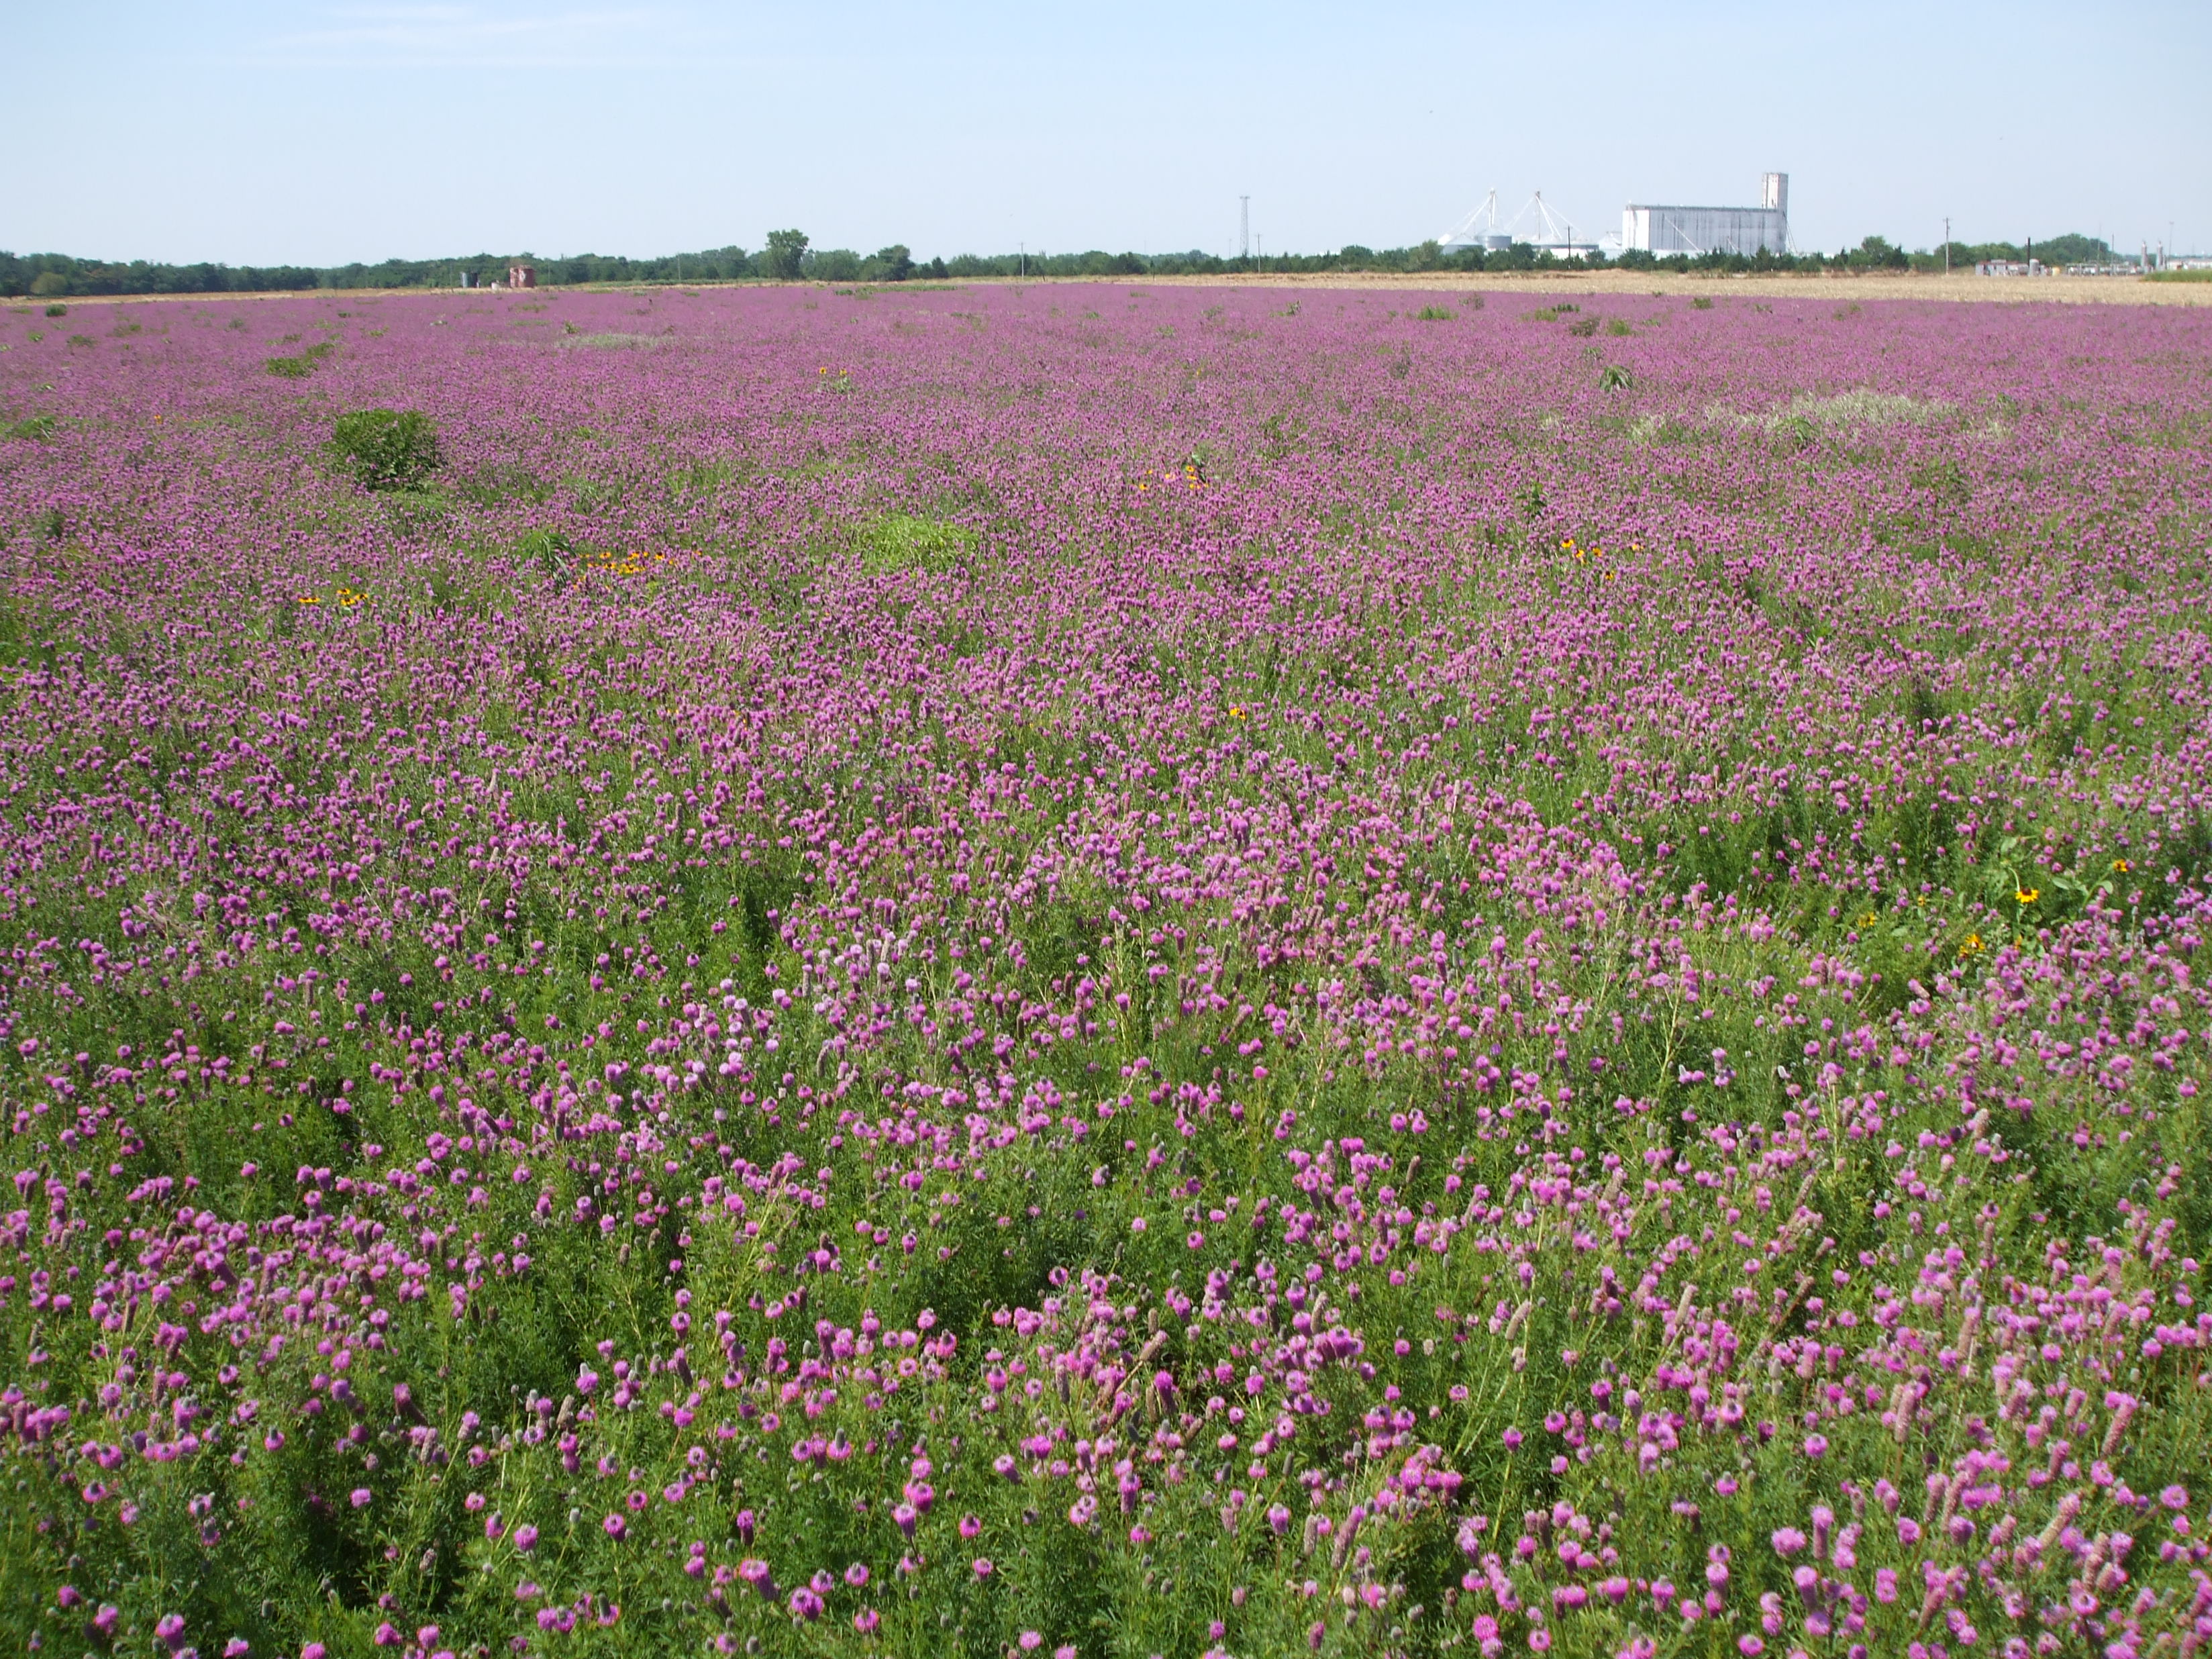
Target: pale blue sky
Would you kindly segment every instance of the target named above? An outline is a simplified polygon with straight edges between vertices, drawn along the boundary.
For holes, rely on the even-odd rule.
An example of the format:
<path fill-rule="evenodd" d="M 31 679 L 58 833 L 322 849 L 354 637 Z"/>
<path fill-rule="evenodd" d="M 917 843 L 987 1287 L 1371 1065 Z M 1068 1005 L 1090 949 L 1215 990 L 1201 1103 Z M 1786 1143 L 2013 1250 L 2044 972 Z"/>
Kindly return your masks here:
<path fill-rule="evenodd" d="M 1917 246 L 1937 242 L 1947 211 L 1962 240 L 2100 231 L 2129 249 L 2148 238 L 2212 247 L 2212 6 L 2205 3 L 1762 5 L 1566 5 L 1217 3 L 1061 6 L 965 0 L 915 8 L 863 0 L 811 8 L 641 0 L 470 0 L 465 3 L 219 3 L 98 0 L 58 7 L 0 0 L 9 95 L 0 247 L 115 257 L 321 263 L 486 250 L 647 254 L 762 240 L 768 228 L 795 224 L 823 246 L 908 243 L 921 256 L 1030 248 L 1234 251 L 1240 193 L 1268 250 L 1404 245 L 1446 228 L 1496 185 L 1509 213 L 1539 188 L 1582 228 L 1616 230 L 1623 202 L 1749 203 L 1763 169 L 1790 173 L 1793 240 L 1830 251 L 1873 231 Z"/>

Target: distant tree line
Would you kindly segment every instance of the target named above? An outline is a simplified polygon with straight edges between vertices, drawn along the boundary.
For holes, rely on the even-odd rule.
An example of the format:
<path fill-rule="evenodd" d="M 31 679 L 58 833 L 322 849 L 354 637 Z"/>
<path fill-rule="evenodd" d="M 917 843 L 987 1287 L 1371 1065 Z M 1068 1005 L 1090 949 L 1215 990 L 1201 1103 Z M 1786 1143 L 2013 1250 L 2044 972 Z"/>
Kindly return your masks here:
<path fill-rule="evenodd" d="M 1948 245 L 1949 267 L 1954 270 L 1985 261 L 2024 262 L 2033 258 L 2049 265 L 2135 264 L 2135 256 L 2117 256 L 2106 240 L 2076 234 L 2069 234 L 2018 245 L 2004 242 L 1967 244 L 1954 241 Z M 1946 247 L 1941 245 L 1933 252 L 1911 255 L 1911 266 L 1922 270 L 1945 269 Z"/>
<path fill-rule="evenodd" d="M 1658 255 L 1631 250 L 1609 262 L 1595 249 L 1568 258 L 1522 242 L 1503 250 L 1444 249 L 1435 240 L 1381 251 L 1352 244 L 1329 253 L 1224 257 L 1197 250 L 1171 253 L 1029 252 L 917 259 L 903 244 L 869 252 L 813 247 L 804 232 L 771 231 L 757 252 L 736 246 L 642 259 L 589 253 L 544 259 L 526 253 L 309 267 L 116 262 L 53 253 L 0 254 L 0 295 L 47 297 L 483 286 L 503 280 L 509 264 L 532 264 L 540 286 L 793 280 L 875 283 L 946 278 L 1093 277 L 1355 271 L 1437 273 L 1618 268 L 1720 273 L 1943 269 L 1945 251 L 1910 252 L 1877 235 L 1837 253 Z M 2002 243 L 1951 244 L 1951 267 L 1970 267 L 1979 260 L 2039 258 L 2050 265 L 2113 262 L 2112 250 L 2100 239 L 2069 234 L 2021 246 Z"/>

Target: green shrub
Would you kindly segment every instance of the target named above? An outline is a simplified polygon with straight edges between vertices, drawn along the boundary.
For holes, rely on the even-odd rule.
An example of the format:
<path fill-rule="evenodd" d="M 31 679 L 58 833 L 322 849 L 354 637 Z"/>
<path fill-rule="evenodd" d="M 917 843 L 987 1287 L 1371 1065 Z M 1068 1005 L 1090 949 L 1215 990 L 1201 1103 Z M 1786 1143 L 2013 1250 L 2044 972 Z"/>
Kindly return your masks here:
<path fill-rule="evenodd" d="M 49 318 L 60 318 L 68 314 L 68 307 L 64 304 L 56 303 L 46 306 L 44 314 Z"/>
<path fill-rule="evenodd" d="M 1574 337 L 1590 337 L 1595 334 L 1599 326 L 1599 319 L 1594 316 L 1579 319 L 1568 325 L 1567 332 Z"/>
<path fill-rule="evenodd" d="M 51 415 L 42 413 L 31 416 L 12 424 L 0 425 L 0 439 L 44 441 L 50 441 L 57 429 L 56 419 Z"/>
<path fill-rule="evenodd" d="M 1698 296 L 1692 301 L 1692 308 L 1698 310 L 1709 310 L 1713 308 L 1714 301 L 1709 296 Z"/>
<path fill-rule="evenodd" d="M 1605 331 L 1610 337 L 1625 337 L 1632 334 L 1632 328 L 1626 320 L 1616 318 L 1607 322 Z"/>
<path fill-rule="evenodd" d="M 304 356 L 271 357 L 266 361 L 267 373 L 281 378 L 300 379 L 307 377 L 313 371 L 313 362 Z"/>
<path fill-rule="evenodd" d="M 1413 314 L 1417 320 L 1450 320 L 1455 319 L 1457 313 L 1450 309 L 1435 306 L 1425 306 Z"/>
<path fill-rule="evenodd" d="M 915 570 L 941 570 L 973 550 L 975 542 L 975 533 L 959 526 L 908 514 L 895 514 L 875 523 L 862 532 L 860 541 L 862 569 L 869 575 L 884 575 Z"/>
<path fill-rule="evenodd" d="M 569 538 L 562 531 L 534 528 L 524 532 L 515 544 L 515 556 L 520 562 L 536 567 L 544 575 L 553 576 L 559 574 L 575 550 Z"/>
<path fill-rule="evenodd" d="M 1607 391 L 1630 389 L 1634 386 L 1634 376 L 1626 365 L 1613 364 L 1607 367 L 1601 373 L 1599 381 L 1600 389 Z"/>
<path fill-rule="evenodd" d="M 365 489 L 375 490 L 410 488 L 418 484 L 443 463 L 436 428 L 426 415 L 415 411 L 371 409 L 348 412 L 337 419 L 330 449 L 341 469 L 349 471 Z"/>

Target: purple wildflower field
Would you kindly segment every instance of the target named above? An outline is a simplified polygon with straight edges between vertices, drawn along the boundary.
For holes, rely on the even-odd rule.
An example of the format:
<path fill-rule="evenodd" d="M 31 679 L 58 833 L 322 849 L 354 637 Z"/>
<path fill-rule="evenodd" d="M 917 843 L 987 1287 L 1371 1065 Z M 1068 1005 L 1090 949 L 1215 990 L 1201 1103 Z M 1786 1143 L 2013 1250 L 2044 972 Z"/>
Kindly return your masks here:
<path fill-rule="evenodd" d="M 20 307 L 0 316 L 0 1631 L 11 1651 L 270 1659 L 657 1654 L 1876 1656 L 2188 1655 L 2212 1640 L 2208 998 L 2212 312 L 1743 298 L 1103 286 L 508 294 Z M 333 444 L 341 416 L 374 408 L 427 416 L 439 447 L 380 475 Z"/>

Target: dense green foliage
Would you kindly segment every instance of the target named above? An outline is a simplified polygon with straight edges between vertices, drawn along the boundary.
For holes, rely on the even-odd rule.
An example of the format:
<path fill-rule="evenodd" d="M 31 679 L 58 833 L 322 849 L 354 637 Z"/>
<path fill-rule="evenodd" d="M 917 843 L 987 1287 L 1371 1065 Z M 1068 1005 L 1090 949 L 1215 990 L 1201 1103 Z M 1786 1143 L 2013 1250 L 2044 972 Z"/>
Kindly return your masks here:
<path fill-rule="evenodd" d="M 1074 277 L 1359 271 L 1424 273 L 1588 269 L 1607 263 L 1600 254 L 1566 259 L 1524 242 L 1500 251 L 1445 250 L 1434 239 L 1408 246 L 1376 250 L 1352 243 L 1331 252 L 1224 258 L 1202 250 L 1146 254 L 1133 252 L 1024 252 L 915 258 L 908 246 L 896 243 L 872 253 L 812 247 L 805 232 L 772 231 L 757 253 L 737 246 L 641 259 L 586 253 L 549 259 L 522 253 L 513 258 L 535 264 L 539 286 L 575 286 L 602 283 L 717 283 L 752 279 L 893 283 L 919 278 Z M 472 256 L 321 267 L 113 262 L 52 253 L 0 253 L 0 295 L 98 295 L 484 286 L 503 279 L 510 257 L 480 253 Z M 1839 253 L 1657 255 L 1630 250 L 1616 260 L 1620 268 L 1727 273 L 1851 269 L 1943 269 L 1943 249 L 1910 254 L 1882 237 L 1871 236 Z M 2071 234 L 2018 247 L 2008 243 L 1952 244 L 1954 268 L 1984 259 L 2037 258 L 2053 264 L 2111 262 L 2113 251 L 2102 240 Z"/>
<path fill-rule="evenodd" d="M 428 416 L 417 411 L 370 409 L 342 414 L 335 423 L 331 449 L 342 468 L 350 472 L 364 489 L 373 490 L 409 488 L 422 482 L 442 463 L 436 428 Z"/>

